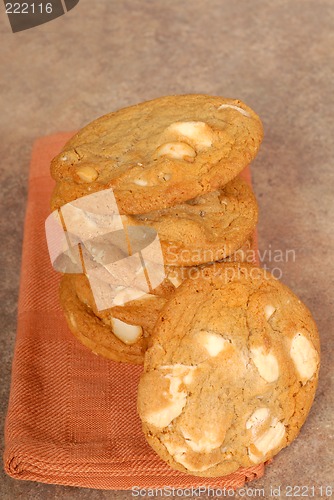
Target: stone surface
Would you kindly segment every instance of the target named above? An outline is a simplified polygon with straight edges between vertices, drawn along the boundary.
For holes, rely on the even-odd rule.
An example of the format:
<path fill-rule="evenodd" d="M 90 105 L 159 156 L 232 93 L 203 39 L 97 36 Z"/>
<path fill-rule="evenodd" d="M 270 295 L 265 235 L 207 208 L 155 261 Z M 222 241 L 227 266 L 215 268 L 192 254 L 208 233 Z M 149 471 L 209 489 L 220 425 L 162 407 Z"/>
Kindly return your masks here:
<path fill-rule="evenodd" d="M 282 272 L 282 280 L 294 290 L 311 309 L 319 328 L 323 347 L 320 383 L 313 409 L 298 439 L 287 449 L 280 453 L 261 480 L 249 484 L 249 488 L 265 488 L 264 498 L 269 498 L 270 486 L 305 485 L 318 487 L 328 484 L 332 478 L 333 448 L 332 442 L 333 412 L 333 299 L 332 295 L 334 276 L 330 253 L 334 243 L 333 224 L 334 148 L 332 126 L 334 65 L 332 55 L 334 40 L 334 13 L 332 0 L 294 2 L 287 0 L 260 0 L 231 2 L 219 0 L 183 2 L 177 1 L 124 0 L 120 2 L 82 0 L 70 13 L 45 25 L 20 33 L 12 34 L 1 2 L 0 13 L 1 51 L 0 55 L 1 153 L 1 242 L 4 265 L 0 274 L 1 286 L 1 422 L 3 426 L 8 400 L 11 364 L 15 339 L 16 317 L 23 221 L 26 201 L 28 167 L 33 140 L 40 135 L 79 128 L 96 117 L 119 107 L 167 94 L 199 92 L 239 98 L 252 107 L 263 119 L 265 131 L 264 143 L 252 169 L 255 189 L 260 205 L 259 246 L 264 263 L 277 273 Z M 1 472 L 0 495 L 2 499 L 75 499 L 131 498 L 131 492 L 110 492 L 15 481 Z M 278 258 L 277 250 L 290 251 L 288 261 L 269 262 L 269 250 Z"/>

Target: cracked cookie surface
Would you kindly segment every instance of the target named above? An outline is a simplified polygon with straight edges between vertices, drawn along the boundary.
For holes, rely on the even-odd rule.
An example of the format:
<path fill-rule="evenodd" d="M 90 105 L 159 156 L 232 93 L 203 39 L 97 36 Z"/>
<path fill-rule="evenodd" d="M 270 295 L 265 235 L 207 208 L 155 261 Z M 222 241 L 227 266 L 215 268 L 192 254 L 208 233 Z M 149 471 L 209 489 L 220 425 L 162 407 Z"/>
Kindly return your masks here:
<path fill-rule="evenodd" d="M 146 438 L 155 451 L 174 468 L 197 476 L 218 476 L 228 474 L 240 468 L 267 461 L 296 437 L 310 410 L 316 389 L 319 366 L 319 339 L 316 326 L 309 311 L 288 288 L 275 279 L 266 271 L 249 265 L 228 263 L 207 268 L 199 279 L 184 281 L 163 310 L 156 324 L 152 346 L 146 351 L 144 371 L 140 381 L 138 395 L 138 409 Z"/>
<path fill-rule="evenodd" d="M 262 124 L 258 116 L 241 101 L 204 95 L 178 95 L 164 97 L 119 110 L 97 119 L 78 132 L 65 146 L 60 154 L 52 160 L 51 175 L 57 183 L 52 196 L 51 205 L 53 210 L 75 199 L 106 188 L 113 188 L 120 212 L 127 214 L 139 214 L 168 207 L 215 190 L 228 182 L 253 160 L 257 153 L 263 136 Z"/>

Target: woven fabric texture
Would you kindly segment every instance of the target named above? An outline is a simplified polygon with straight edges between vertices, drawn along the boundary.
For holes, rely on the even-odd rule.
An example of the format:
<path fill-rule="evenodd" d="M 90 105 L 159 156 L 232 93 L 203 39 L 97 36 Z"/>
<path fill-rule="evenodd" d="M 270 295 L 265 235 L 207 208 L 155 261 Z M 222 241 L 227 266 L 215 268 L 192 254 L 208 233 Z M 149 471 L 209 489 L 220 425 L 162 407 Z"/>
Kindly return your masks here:
<path fill-rule="evenodd" d="M 156 488 L 167 486 L 180 488 L 204 486 L 234 488 L 241 487 L 245 482 L 262 476 L 265 468 L 263 464 L 247 469 L 241 469 L 227 477 L 207 479 L 183 474 L 173 470 L 159 458 L 146 442 L 141 431 L 141 424 L 136 412 L 136 396 L 141 367 L 115 363 L 94 355 L 74 338 L 69 331 L 60 308 L 58 296 L 59 274 L 52 269 L 48 255 L 44 229 L 44 222 L 50 212 L 49 203 L 53 182 L 49 174 L 50 159 L 56 155 L 72 134 L 61 133 L 39 139 L 34 146 L 30 170 L 29 191 L 25 224 L 18 316 L 18 326 L 14 357 L 9 405 L 5 428 L 5 444 L 4 462 L 6 471 L 12 478 L 58 484 L 107 489 L 129 489 L 133 486 Z M 244 175 L 250 180 L 250 174 L 248 170 Z"/>

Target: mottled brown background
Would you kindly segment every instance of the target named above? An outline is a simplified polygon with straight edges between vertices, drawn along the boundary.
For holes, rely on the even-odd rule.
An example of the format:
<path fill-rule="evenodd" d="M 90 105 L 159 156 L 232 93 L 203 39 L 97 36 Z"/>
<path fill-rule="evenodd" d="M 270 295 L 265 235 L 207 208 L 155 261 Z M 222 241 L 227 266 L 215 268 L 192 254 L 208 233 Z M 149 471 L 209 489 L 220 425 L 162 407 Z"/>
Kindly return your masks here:
<path fill-rule="evenodd" d="M 249 487 L 265 488 L 268 499 L 270 485 L 327 485 L 333 478 L 332 468 L 333 462 L 333 360 L 333 267 L 330 253 L 333 249 L 334 175 L 333 113 L 334 109 L 334 7 L 333 0 L 131 0 L 81 0 L 77 7 L 66 15 L 45 25 L 12 35 L 2 4 L 0 12 L 1 49 L 0 53 L 1 93 L 1 241 L 4 266 L 1 272 L 1 424 L 4 419 L 8 399 L 12 356 L 15 338 L 16 317 L 23 221 L 25 208 L 29 159 L 33 141 L 40 135 L 76 129 L 100 115 L 120 107 L 170 93 L 206 93 L 240 98 L 256 110 L 264 121 L 265 137 L 261 151 L 253 166 L 254 188 L 260 204 L 259 249 L 296 249 L 296 261 L 269 264 L 282 269 L 284 279 L 311 309 L 318 324 L 322 340 L 322 367 L 320 384 L 314 406 L 298 440 L 279 455 L 264 477 Z M 132 493 L 99 491 L 15 481 L 2 473 L 0 495 L 2 499 L 75 499 L 130 498 Z"/>

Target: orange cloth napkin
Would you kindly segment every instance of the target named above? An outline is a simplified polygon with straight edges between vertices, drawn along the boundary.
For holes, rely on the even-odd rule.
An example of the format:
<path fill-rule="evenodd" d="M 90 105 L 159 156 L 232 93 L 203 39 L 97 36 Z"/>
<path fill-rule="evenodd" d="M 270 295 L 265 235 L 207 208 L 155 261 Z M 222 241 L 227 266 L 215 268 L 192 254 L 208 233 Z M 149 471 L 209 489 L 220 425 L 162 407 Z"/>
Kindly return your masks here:
<path fill-rule="evenodd" d="M 68 329 L 59 304 L 58 289 L 60 275 L 52 269 L 48 254 L 43 223 L 50 213 L 49 204 L 53 183 L 49 173 L 50 160 L 57 154 L 72 134 L 61 133 L 39 139 L 35 144 L 32 155 L 27 208 L 25 224 L 16 345 L 12 370 L 12 378 L 9 405 L 5 429 L 5 445 L 4 462 L 6 471 L 12 478 L 50 483 L 106 489 L 129 489 L 134 486 L 149 488 L 172 487 L 183 488 L 205 486 L 213 488 L 237 488 L 243 486 L 245 482 L 263 476 L 264 464 L 247 469 L 241 469 L 227 477 L 207 479 L 186 475 L 173 470 L 158 457 L 145 441 L 136 409 L 137 386 L 142 367 L 119 364 L 94 355 L 74 338 Z M 250 181 L 249 170 L 246 175 Z"/>

